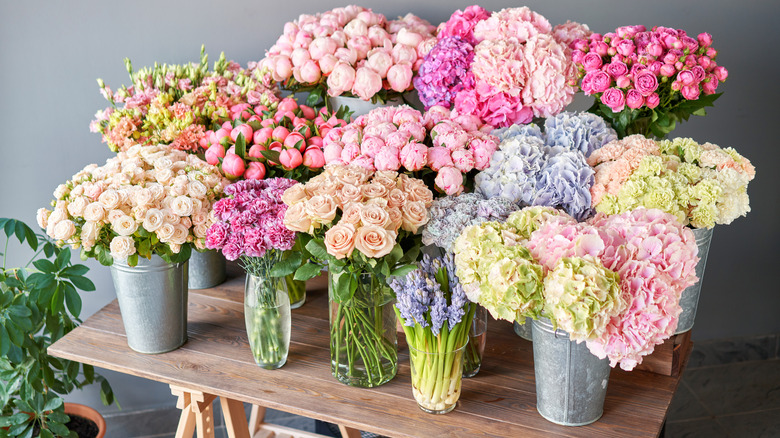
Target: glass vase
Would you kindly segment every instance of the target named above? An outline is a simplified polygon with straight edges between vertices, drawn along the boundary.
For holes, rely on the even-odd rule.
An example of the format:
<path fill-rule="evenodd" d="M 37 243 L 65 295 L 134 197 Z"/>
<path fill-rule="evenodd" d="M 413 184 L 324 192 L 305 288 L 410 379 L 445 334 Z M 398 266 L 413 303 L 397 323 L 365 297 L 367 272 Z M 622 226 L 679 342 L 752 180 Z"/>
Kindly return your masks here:
<path fill-rule="evenodd" d="M 291 274 L 283 278 L 286 282 L 291 309 L 296 309 L 300 307 L 305 303 L 306 297 L 306 284 L 304 281 L 294 280 L 294 274 Z"/>
<path fill-rule="evenodd" d="M 330 348 L 332 373 L 341 382 L 351 386 L 362 387 L 376 387 L 389 381 L 397 374 L 397 353 L 396 316 L 393 310 L 394 295 L 391 288 L 386 284 L 385 278 L 364 272 L 356 273 L 344 271 L 335 271 L 332 265 L 329 270 L 328 279 L 330 314 Z"/>
<path fill-rule="evenodd" d="M 470 306 L 476 306 L 469 334 L 469 339 L 464 352 L 463 377 L 469 378 L 475 376 L 480 370 L 486 342 L 487 324 L 487 310 L 483 307 L 479 306 L 475 303 L 471 303 Z"/>
<path fill-rule="evenodd" d="M 288 356 L 290 340 L 291 322 L 290 301 L 285 278 L 263 277 L 255 275 L 247 274 L 245 286 L 244 313 L 249 343 L 255 362 L 264 369 L 277 369 L 284 365 Z"/>
<path fill-rule="evenodd" d="M 411 344 L 409 346 L 409 352 L 413 395 L 419 407 L 425 412 L 433 414 L 446 414 L 454 409 L 460 396 L 464 358 L 467 343 L 459 348 L 449 351 L 437 349 L 437 343 L 427 344 L 418 348 Z"/>

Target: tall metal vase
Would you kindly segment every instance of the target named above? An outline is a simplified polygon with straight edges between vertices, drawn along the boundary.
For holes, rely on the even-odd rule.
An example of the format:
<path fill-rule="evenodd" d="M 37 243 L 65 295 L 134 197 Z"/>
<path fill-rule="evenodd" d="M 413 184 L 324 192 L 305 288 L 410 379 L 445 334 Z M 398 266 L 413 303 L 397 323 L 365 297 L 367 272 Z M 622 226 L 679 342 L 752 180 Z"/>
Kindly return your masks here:
<path fill-rule="evenodd" d="M 537 400 L 537 410 L 547 420 L 560 425 L 571 426 L 587 425 L 598 420 L 602 415 L 610 369 L 608 360 L 598 358 L 589 351 L 585 342 L 578 343 L 569 339 L 569 334 L 562 330 L 554 330 L 548 318 L 533 320 L 533 345 Z"/>
<path fill-rule="evenodd" d="M 193 250 L 189 262 L 189 289 L 204 289 L 216 286 L 224 282 L 226 278 L 226 259 L 220 251 L 214 250 L 210 250 L 202 252 Z"/>
<path fill-rule="evenodd" d="M 122 317 L 129 347 L 137 352 L 150 354 L 163 353 L 176 349 L 185 343 L 187 339 L 188 274 L 187 263 L 167 263 L 158 256 L 154 254 L 150 260 L 140 257 L 137 266 L 131 267 L 116 259 L 111 267 L 111 272 Z"/>
<path fill-rule="evenodd" d="M 714 228 L 694 228 L 693 231 L 699 251 L 698 254 L 700 259 L 695 268 L 695 272 L 698 280 L 694 285 L 690 286 L 683 291 L 681 296 L 680 303 L 682 309 L 675 334 L 680 334 L 689 331 L 693 327 L 702 286 L 706 265 Z"/>

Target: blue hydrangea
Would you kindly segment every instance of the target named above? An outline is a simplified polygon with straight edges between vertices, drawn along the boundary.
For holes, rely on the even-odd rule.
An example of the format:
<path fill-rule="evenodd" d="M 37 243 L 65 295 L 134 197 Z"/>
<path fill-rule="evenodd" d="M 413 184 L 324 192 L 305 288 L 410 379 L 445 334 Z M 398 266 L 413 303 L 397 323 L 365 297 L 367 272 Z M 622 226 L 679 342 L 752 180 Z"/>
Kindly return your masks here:
<path fill-rule="evenodd" d="M 545 143 L 549 146 L 562 146 L 572 151 L 579 151 L 587 157 L 595 150 L 612 141 L 617 140 L 617 133 L 600 117 L 594 114 L 585 112 L 578 113 L 564 112 L 545 120 Z"/>

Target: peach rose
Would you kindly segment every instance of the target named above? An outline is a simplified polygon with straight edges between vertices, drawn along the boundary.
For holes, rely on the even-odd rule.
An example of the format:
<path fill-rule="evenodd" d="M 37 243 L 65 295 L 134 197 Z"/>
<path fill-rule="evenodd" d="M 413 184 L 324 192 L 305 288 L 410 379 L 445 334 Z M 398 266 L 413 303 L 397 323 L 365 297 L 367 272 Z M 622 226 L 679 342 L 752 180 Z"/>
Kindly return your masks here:
<path fill-rule="evenodd" d="M 403 220 L 402 229 L 416 233 L 418 228 L 426 224 L 429 220 L 427 207 L 426 209 L 424 202 L 420 201 L 413 201 L 411 202 L 407 202 L 402 208 Z"/>
<path fill-rule="evenodd" d="M 155 232 L 158 238 L 161 242 L 168 243 L 172 238 L 176 230 L 174 225 L 168 222 L 164 222 Z"/>
<path fill-rule="evenodd" d="M 86 221 L 99 222 L 103 220 L 105 215 L 105 210 L 102 205 L 98 202 L 93 202 L 86 206 L 83 212 L 83 216 Z"/>
<path fill-rule="evenodd" d="M 84 210 L 89 203 L 87 198 L 79 196 L 74 199 L 67 207 L 67 209 L 71 216 L 81 216 Z"/>
<path fill-rule="evenodd" d="M 403 222 L 403 214 L 400 208 L 396 207 L 392 207 L 387 210 L 390 220 L 387 228 L 397 232 L 401 226 Z"/>
<path fill-rule="evenodd" d="M 401 190 L 396 188 L 391 190 L 387 197 L 389 207 L 399 207 L 399 208 L 405 204 L 407 199 L 407 195 Z"/>
<path fill-rule="evenodd" d="M 362 190 L 363 194 L 366 198 L 372 199 L 377 198 L 385 198 L 389 193 L 388 188 L 381 184 L 377 182 L 373 182 L 362 186 Z"/>
<path fill-rule="evenodd" d="M 360 220 L 364 226 L 371 225 L 375 225 L 386 229 L 390 223 L 390 218 L 386 209 L 378 205 L 368 205 L 360 210 Z"/>
<path fill-rule="evenodd" d="M 37 211 L 36 216 L 36 220 L 39 227 L 44 229 L 47 228 L 48 219 L 51 212 L 48 210 L 44 208 L 39 208 Z"/>
<path fill-rule="evenodd" d="M 58 185 L 54 192 L 54 196 L 57 200 L 62 198 L 70 192 L 69 188 L 64 184 L 59 184 L 61 185 Z"/>
<path fill-rule="evenodd" d="M 132 238 L 128 236 L 115 236 L 110 243 L 110 251 L 113 258 L 122 261 L 126 260 L 131 255 L 135 254 L 136 250 L 134 242 Z"/>
<path fill-rule="evenodd" d="M 378 258 L 389 254 L 392 250 L 395 244 L 396 232 L 374 225 L 367 225 L 359 228 L 355 234 L 354 243 L 354 247 L 368 257 L 373 258 Z"/>
<path fill-rule="evenodd" d="M 304 184 L 299 183 L 285 190 L 283 194 L 281 199 L 286 205 L 291 206 L 299 202 L 304 201 L 308 198 L 305 188 Z"/>
<path fill-rule="evenodd" d="M 189 235 L 189 229 L 181 224 L 174 226 L 174 231 L 173 235 L 170 240 L 170 243 L 181 245 L 186 243 L 187 239 Z"/>
<path fill-rule="evenodd" d="M 191 216 L 192 224 L 196 225 L 206 224 L 208 217 L 208 211 L 202 208 L 197 208 L 199 209 L 195 210 Z"/>
<path fill-rule="evenodd" d="M 339 193 L 338 198 L 342 206 L 355 202 L 363 202 L 363 192 L 360 187 L 350 184 L 344 184 Z"/>
<path fill-rule="evenodd" d="M 154 182 L 146 183 L 146 189 L 149 190 L 152 196 L 152 202 L 156 202 L 161 200 L 165 195 L 165 191 L 162 185 L 158 183 Z"/>
<path fill-rule="evenodd" d="M 337 211 L 337 204 L 333 197 L 326 195 L 316 195 L 309 199 L 303 204 L 307 215 L 315 222 L 323 224 L 330 223 L 335 218 Z"/>
<path fill-rule="evenodd" d="M 352 252 L 355 247 L 355 227 L 351 224 L 340 222 L 325 233 L 325 244 L 328 253 L 339 259 L 351 256 Z"/>
<path fill-rule="evenodd" d="M 193 233 L 197 239 L 195 240 L 196 246 L 203 239 L 207 237 L 207 234 L 209 227 L 206 223 L 200 223 L 202 224 L 197 224 L 193 229 Z"/>
<path fill-rule="evenodd" d="M 361 219 L 361 213 L 363 209 L 363 204 L 354 202 L 356 203 L 348 203 L 343 209 L 342 217 L 339 223 L 344 223 L 351 224 L 355 226 L 359 226 Z"/>
<path fill-rule="evenodd" d="M 306 213 L 305 208 L 305 202 L 300 202 L 291 206 L 286 210 L 283 222 L 286 228 L 292 231 L 305 232 L 309 232 L 312 225 L 312 222 Z"/>
<path fill-rule="evenodd" d="M 426 208 L 431 206 L 433 199 L 433 194 L 420 180 L 420 184 L 412 183 L 408 184 L 405 190 L 407 195 L 407 201 L 422 201 Z"/>
<path fill-rule="evenodd" d="M 86 221 L 82 227 L 80 237 L 83 247 L 87 250 L 91 249 L 95 244 L 100 232 L 102 225 L 95 222 Z"/>

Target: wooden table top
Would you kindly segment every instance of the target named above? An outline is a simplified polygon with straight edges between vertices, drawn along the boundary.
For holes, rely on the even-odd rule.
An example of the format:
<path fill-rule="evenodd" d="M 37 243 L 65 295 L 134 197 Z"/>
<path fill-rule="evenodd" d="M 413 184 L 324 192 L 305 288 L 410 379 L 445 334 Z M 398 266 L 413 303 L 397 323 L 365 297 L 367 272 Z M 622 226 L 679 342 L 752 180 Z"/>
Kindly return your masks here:
<path fill-rule="evenodd" d="M 213 289 L 191 290 L 189 296 L 188 342 L 180 348 L 166 354 L 148 355 L 134 352 L 127 345 L 117 300 L 113 301 L 48 349 L 51 355 L 153 380 L 393 437 L 480 437 L 484 436 L 521 437 L 625 437 L 658 436 L 679 379 L 643 371 L 612 370 L 602 418 L 594 424 L 577 427 L 560 426 L 547 421 L 536 412 L 535 381 L 531 343 L 515 335 L 511 323 L 490 320 L 484 360 L 478 376 L 463 380 L 461 398 L 455 410 L 445 415 L 426 414 L 418 408 L 412 394 L 407 346 L 399 332 L 399 367 L 397 377 L 381 387 L 367 389 L 350 387 L 337 381 L 330 372 L 326 281 L 321 277 L 310 282 L 306 304 L 293 311 L 291 345 L 287 363 L 279 370 L 266 370 L 256 366 L 249 348 L 243 315 L 243 275 L 235 269 L 229 269 L 229 281 Z"/>

